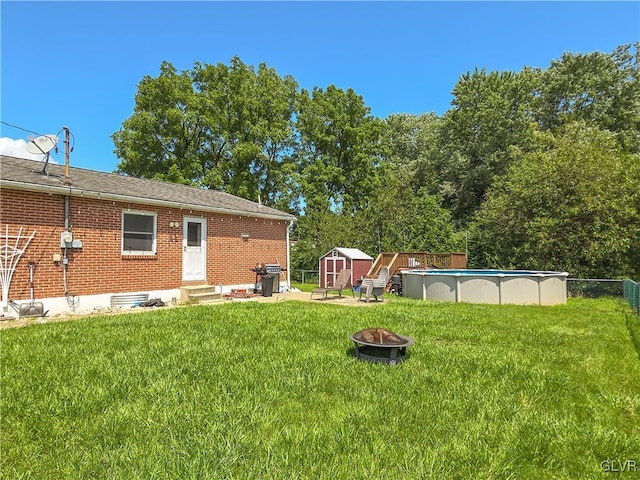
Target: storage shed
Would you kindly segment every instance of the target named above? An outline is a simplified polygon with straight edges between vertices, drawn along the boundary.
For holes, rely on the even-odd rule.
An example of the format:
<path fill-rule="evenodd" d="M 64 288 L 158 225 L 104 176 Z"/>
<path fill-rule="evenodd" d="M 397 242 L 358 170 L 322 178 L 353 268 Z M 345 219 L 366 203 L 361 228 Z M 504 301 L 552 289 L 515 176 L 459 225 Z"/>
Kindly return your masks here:
<path fill-rule="evenodd" d="M 336 247 L 319 258 L 319 283 L 320 287 L 328 287 L 333 286 L 337 275 L 342 269 L 346 268 L 351 269 L 351 286 L 356 285 L 361 278 L 366 275 L 373 263 L 373 258 L 360 250 L 353 248 L 346 248 Z"/>

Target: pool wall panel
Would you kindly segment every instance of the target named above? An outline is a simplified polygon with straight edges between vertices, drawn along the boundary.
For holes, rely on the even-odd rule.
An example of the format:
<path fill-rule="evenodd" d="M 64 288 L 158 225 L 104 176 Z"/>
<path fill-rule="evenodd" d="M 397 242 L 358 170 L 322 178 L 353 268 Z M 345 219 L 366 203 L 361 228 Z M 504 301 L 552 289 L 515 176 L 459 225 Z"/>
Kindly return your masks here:
<path fill-rule="evenodd" d="M 540 305 L 547 305 L 566 304 L 567 293 L 566 290 L 566 277 L 561 278 L 553 277 L 549 277 L 542 280 L 540 286 Z"/>
<path fill-rule="evenodd" d="M 459 276 L 460 286 L 460 290 L 459 301 L 467 303 L 499 303 L 499 280 L 497 277 L 465 276 Z"/>
<path fill-rule="evenodd" d="M 452 276 L 444 276 L 440 278 L 430 278 L 425 276 L 423 279 L 424 289 L 424 293 L 422 299 L 429 299 L 446 301 L 457 302 L 456 296 L 457 284 L 456 278 Z"/>
<path fill-rule="evenodd" d="M 502 277 L 501 280 L 502 304 L 526 304 L 539 305 L 539 277 Z"/>

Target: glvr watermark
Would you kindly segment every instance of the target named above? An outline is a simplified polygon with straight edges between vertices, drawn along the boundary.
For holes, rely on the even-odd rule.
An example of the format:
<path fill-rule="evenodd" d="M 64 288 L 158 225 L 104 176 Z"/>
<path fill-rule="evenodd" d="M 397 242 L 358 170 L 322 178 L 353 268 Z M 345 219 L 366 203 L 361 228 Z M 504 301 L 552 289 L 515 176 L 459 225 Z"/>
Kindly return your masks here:
<path fill-rule="evenodd" d="M 607 459 L 600 462 L 601 471 L 606 472 L 634 472 L 638 471 L 638 465 L 636 461 L 632 459 L 622 460 L 611 459 Z"/>

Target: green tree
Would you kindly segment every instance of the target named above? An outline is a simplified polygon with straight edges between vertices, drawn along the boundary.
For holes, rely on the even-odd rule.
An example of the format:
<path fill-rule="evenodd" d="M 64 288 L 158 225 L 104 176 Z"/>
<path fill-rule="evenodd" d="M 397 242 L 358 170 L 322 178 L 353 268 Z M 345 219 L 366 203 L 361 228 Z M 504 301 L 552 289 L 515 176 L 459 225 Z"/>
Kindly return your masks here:
<path fill-rule="evenodd" d="M 385 119 L 382 138 L 383 154 L 385 161 L 393 165 L 394 170 L 408 182 L 401 187 L 405 190 L 409 185 L 414 193 L 424 186 L 432 194 L 439 192 L 441 180 L 439 174 L 437 162 L 439 151 L 439 139 L 441 127 L 441 118 L 434 113 L 417 115 L 401 114 L 393 114 Z"/>
<path fill-rule="evenodd" d="M 292 263 L 292 269 L 317 269 L 319 258 L 336 246 L 358 247 L 358 243 L 352 243 L 357 236 L 353 217 L 329 211 L 309 211 L 302 215 L 294 225 L 295 230 L 291 238 L 297 241 L 291 251 Z"/>
<path fill-rule="evenodd" d="M 330 85 L 326 90 L 317 87 L 310 93 L 306 90 L 301 91 L 300 108 L 296 123 L 299 139 L 296 156 L 299 170 L 298 181 L 300 188 L 299 194 L 305 211 L 310 210 L 318 212 L 332 211 L 350 215 L 358 209 L 371 193 L 379 160 L 379 142 L 381 130 L 381 122 L 370 114 L 370 109 L 365 104 L 363 98 L 350 89 L 345 91 Z"/>
<path fill-rule="evenodd" d="M 355 230 L 357 237 L 351 239 L 353 245 L 374 256 L 381 252 L 398 251 L 449 251 L 457 246 L 457 237 L 454 231 L 450 213 L 442 206 L 440 197 L 429 193 L 428 189 L 424 187 L 418 188 L 414 191 L 411 187 L 412 170 L 399 168 L 394 162 L 384 161 L 380 167 L 376 185 L 367 205 L 360 209 L 355 216 Z"/>
<path fill-rule="evenodd" d="M 250 66 L 246 65 L 235 56 L 228 67 L 224 65 L 197 65 L 195 78 L 206 109 L 211 115 L 209 121 L 212 145 L 218 145 L 214 157 L 219 160 L 210 164 L 211 171 L 220 173 L 213 175 L 209 186 L 216 188 L 216 181 L 220 182 L 226 191 L 256 201 L 259 195 L 268 204 L 281 206 L 286 195 L 288 176 L 283 173 L 291 162 L 293 139 L 293 119 L 297 106 L 297 84 L 291 76 L 281 77 L 264 63 L 259 65 L 257 72 Z"/>
<path fill-rule="evenodd" d="M 640 79 L 639 75 L 640 43 L 636 42 L 633 46 L 629 44 L 620 46 L 610 54 L 595 52 L 584 54 L 564 53 L 561 59 L 553 61 L 543 75 L 536 109 L 538 120 L 542 128 L 555 131 L 567 122 L 582 121 L 616 133 L 619 141 L 624 150 L 636 153 L 640 152 Z"/>
<path fill-rule="evenodd" d="M 580 123 L 566 125 L 556 137 L 550 133 L 541 134 L 541 143 L 547 146 L 535 152 L 525 153 L 491 189 L 488 198 L 476 216 L 470 230 L 470 247 L 473 264 L 485 267 L 509 267 L 560 270 L 567 270 L 572 276 L 614 278 L 619 276 L 637 274 L 640 267 L 633 261 L 634 252 L 638 249 L 640 237 L 640 210 L 638 186 L 640 177 L 640 157 L 623 152 L 614 134 Z"/>
<path fill-rule="evenodd" d="M 464 225 L 481 205 L 485 194 L 496 176 L 504 175 L 512 162 L 514 150 L 527 151 L 531 148 L 531 140 L 536 127 L 533 115 L 532 104 L 539 80 L 540 71 L 526 68 L 519 73 L 507 72 L 487 72 L 483 69 L 464 74 L 453 89 L 453 108 L 446 112 L 443 119 L 440 162 L 438 169 L 443 180 L 442 192 L 455 220 Z"/>
<path fill-rule="evenodd" d="M 177 73 L 176 69 L 168 62 L 163 62 L 160 67 L 160 75 L 156 78 L 145 76 L 138 85 L 133 116 L 124 121 L 122 128 L 111 136 L 115 145 L 115 153 L 121 160 L 117 170 L 137 177 L 164 179 L 178 183 L 197 184 L 203 173 L 202 165 L 203 161 L 202 142 L 207 128 L 202 118 L 199 102 L 193 90 L 191 75 L 187 72 Z"/>
<path fill-rule="evenodd" d="M 219 189 L 256 201 L 259 195 L 266 204 L 287 207 L 294 138 L 293 119 L 297 106 L 297 82 L 289 76 L 283 78 L 264 64 L 260 64 L 257 71 L 234 56 L 228 65 L 221 64 L 213 65 L 196 63 L 192 70 L 179 73 L 169 62 L 163 62 L 158 78 L 144 77 L 138 87 L 133 115 L 124 122 L 122 128 L 112 136 L 116 154 L 121 160 L 118 168 L 121 173 L 149 178 L 155 178 Z"/>

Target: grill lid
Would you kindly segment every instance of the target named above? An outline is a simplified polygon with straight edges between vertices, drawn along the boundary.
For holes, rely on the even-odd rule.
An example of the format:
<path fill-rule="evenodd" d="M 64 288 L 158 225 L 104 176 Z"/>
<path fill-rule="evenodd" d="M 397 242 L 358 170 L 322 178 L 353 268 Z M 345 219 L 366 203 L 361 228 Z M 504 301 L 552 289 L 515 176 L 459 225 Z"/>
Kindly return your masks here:
<path fill-rule="evenodd" d="M 272 274 L 278 274 L 284 271 L 280 264 L 265 264 L 259 263 L 252 271 L 257 272 L 255 273 L 259 275 Z"/>

